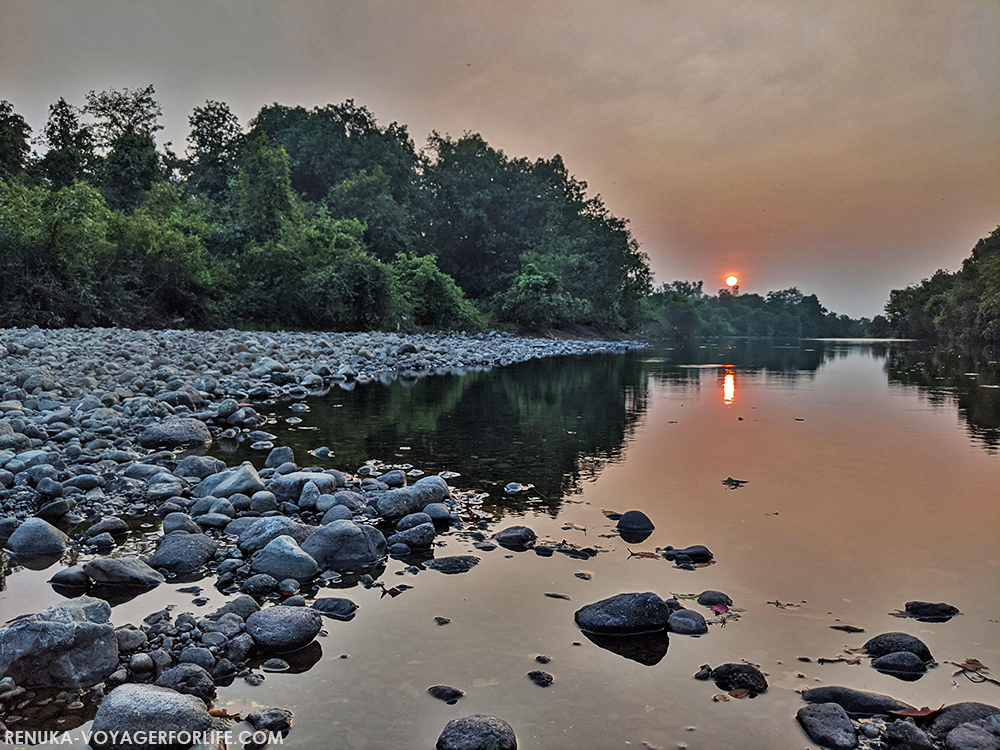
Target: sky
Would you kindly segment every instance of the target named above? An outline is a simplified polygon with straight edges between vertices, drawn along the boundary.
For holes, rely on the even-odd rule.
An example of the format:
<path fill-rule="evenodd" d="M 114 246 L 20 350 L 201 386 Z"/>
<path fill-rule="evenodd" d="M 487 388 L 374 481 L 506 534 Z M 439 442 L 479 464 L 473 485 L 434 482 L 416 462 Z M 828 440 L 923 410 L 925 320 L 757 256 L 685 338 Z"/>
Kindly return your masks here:
<path fill-rule="evenodd" d="M 265 104 L 320 106 L 351 98 L 373 111 L 380 123 L 403 122 L 419 147 L 433 129 L 456 136 L 474 131 L 510 156 L 563 157 L 570 172 L 600 194 L 611 212 L 627 218 L 659 282 L 701 279 L 712 293 L 733 273 L 746 293 L 797 287 L 838 313 L 869 317 L 882 311 L 890 290 L 918 282 L 941 267 L 956 271 L 976 241 L 1000 225 L 1000 3 L 995 0 L 571 0 L 349 0 L 267 2 L 248 0 L 0 0 L 0 94 L 39 132 L 58 97 L 82 106 L 87 91 L 153 85 L 163 110 L 161 139 L 183 151 L 191 110 L 208 99 L 226 101 L 244 124 Z"/>

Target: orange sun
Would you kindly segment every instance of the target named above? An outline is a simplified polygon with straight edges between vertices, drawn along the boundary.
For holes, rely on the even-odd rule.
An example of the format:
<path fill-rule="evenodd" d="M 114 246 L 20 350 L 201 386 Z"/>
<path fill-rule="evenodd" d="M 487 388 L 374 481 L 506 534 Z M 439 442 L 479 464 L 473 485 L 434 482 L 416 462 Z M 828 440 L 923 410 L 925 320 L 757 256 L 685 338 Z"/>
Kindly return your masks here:
<path fill-rule="evenodd" d="M 730 288 L 738 284 L 738 279 L 735 275 L 731 275 L 726 278 L 725 282 Z"/>

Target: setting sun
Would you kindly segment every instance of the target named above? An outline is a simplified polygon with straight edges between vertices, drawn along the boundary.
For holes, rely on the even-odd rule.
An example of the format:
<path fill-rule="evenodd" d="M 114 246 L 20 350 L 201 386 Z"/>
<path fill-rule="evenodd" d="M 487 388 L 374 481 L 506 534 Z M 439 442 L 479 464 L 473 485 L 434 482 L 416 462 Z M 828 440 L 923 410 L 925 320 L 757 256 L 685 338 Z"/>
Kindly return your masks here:
<path fill-rule="evenodd" d="M 726 284 L 730 287 L 737 285 L 739 279 L 735 276 L 731 275 L 725 279 Z"/>

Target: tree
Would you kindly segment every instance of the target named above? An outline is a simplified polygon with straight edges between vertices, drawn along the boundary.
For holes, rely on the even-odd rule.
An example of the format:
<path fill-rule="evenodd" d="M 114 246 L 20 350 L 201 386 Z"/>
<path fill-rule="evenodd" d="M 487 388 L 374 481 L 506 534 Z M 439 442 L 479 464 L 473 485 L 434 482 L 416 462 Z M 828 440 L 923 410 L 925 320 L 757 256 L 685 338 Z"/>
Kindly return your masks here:
<path fill-rule="evenodd" d="M 227 104 L 208 99 L 203 107 L 195 107 L 189 119 L 191 130 L 187 138 L 188 143 L 187 156 L 188 185 L 194 192 L 203 193 L 218 201 L 228 191 L 230 182 L 237 175 L 236 161 L 243 136 L 238 119 L 230 110 Z"/>
<path fill-rule="evenodd" d="M 7 100 L 0 100 L 0 179 L 8 180 L 18 175 L 23 169 L 27 162 L 30 151 L 29 140 L 31 129 L 23 117 L 15 112 L 12 104 Z"/>
<path fill-rule="evenodd" d="M 71 185 L 76 179 L 82 179 L 93 164 L 95 158 L 92 134 L 89 127 L 80 123 L 80 111 L 61 97 L 55 104 L 50 105 L 48 120 L 43 131 L 43 141 L 49 149 L 39 162 L 39 169 L 52 186 L 57 189 Z"/>
<path fill-rule="evenodd" d="M 390 261 L 399 254 L 410 251 L 415 241 L 415 218 L 393 197 L 390 178 L 379 165 L 370 172 L 363 170 L 330 189 L 325 203 L 332 215 L 339 218 L 356 218 L 365 224 L 364 244 L 373 254 L 383 261 Z"/>
<path fill-rule="evenodd" d="M 110 207 L 116 210 L 129 211 L 137 206 L 160 174 L 160 162 L 152 136 L 146 133 L 126 132 L 117 138 L 112 144 L 98 171 L 98 183 Z"/>
<path fill-rule="evenodd" d="M 247 235 L 254 241 L 262 242 L 276 235 L 283 221 L 291 219 L 294 213 L 294 197 L 291 190 L 289 158 L 283 147 L 272 147 L 265 133 L 255 129 L 249 135 L 240 157 L 237 184 L 237 212 L 240 223 Z"/>
<path fill-rule="evenodd" d="M 156 92 L 152 84 L 141 89 L 135 90 L 125 88 L 120 91 L 113 88 L 96 94 L 92 89 L 86 96 L 87 102 L 83 111 L 97 119 L 92 129 L 98 145 L 104 148 L 111 148 L 115 142 L 126 135 L 144 135 L 152 138 L 153 134 L 163 127 L 156 122 L 162 113 L 160 106 L 153 96 Z"/>

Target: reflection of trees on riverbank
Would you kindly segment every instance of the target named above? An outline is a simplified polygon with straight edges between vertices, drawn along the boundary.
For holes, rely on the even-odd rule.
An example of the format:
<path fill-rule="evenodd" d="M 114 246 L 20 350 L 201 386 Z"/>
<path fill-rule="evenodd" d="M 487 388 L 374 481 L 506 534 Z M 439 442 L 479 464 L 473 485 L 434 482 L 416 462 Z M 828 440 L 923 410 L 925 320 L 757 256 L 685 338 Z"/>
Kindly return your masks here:
<path fill-rule="evenodd" d="M 917 387 L 928 403 L 940 407 L 956 408 L 973 440 L 993 453 L 1000 448 L 1000 367 L 993 353 L 984 350 L 922 349 L 899 344 L 887 346 L 885 369 L 890 385 L 895 384 Z"/>

